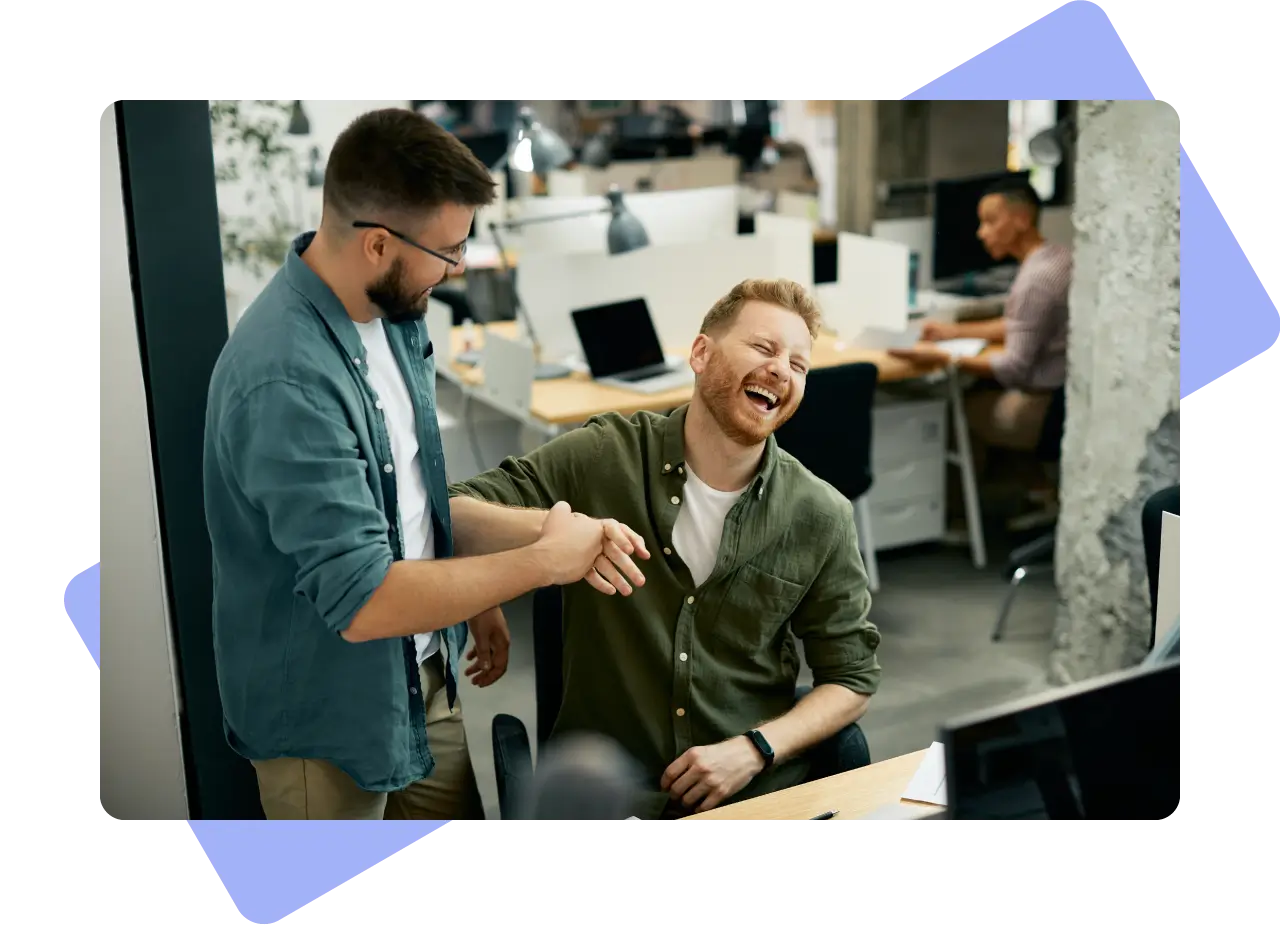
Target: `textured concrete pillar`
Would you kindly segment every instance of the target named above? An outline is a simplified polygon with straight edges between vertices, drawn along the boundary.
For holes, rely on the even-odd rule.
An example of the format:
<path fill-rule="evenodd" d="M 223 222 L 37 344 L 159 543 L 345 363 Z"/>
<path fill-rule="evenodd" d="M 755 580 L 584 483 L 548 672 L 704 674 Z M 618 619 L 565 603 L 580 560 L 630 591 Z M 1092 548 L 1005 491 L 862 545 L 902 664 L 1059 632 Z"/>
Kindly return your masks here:
<path fill-rule="evenodd" d="M 1074 213 L 1074 277 L 1071 289 L 1066 424 L 1061 463 L 1061 513 L 1057 536 L 1057 584 L 1061 600 L 1050 670 L 1051 681 L 1067 683 L 1132 665 L 1146 653 L 1151 617 L 1140 522 L 1141 507 L 1152 493 L 1179 480 L 1180 155 L 1178 118 L 1174 110 L 1161 102 L 1082 101 L 1079 106 Z"/>
<path fill-rule="evenodd" d="M 839 230 L 869 235 L 876 217 L 877 191 L 878 101 L 842 100 L 836 102 L 837 160 L 837 223 Z"/>

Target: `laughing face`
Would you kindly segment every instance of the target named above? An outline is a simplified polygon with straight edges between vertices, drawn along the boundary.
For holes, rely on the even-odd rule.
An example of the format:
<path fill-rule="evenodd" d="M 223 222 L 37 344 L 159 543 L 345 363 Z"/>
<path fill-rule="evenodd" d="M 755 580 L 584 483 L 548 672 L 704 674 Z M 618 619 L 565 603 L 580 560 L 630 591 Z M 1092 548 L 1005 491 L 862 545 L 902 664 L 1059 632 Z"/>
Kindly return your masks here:
<path fill-rule="evenodd" d="M 804 320 L 793 311 L 758 301 L 747 301 L 732 324 L 713 335 L 698 335 L 689 359 L 697 378 L 697 394 L 723 432 L 738 444 L 751 447 L 762 442 L 793 415 L 803 397 L 813 341 Z"/>

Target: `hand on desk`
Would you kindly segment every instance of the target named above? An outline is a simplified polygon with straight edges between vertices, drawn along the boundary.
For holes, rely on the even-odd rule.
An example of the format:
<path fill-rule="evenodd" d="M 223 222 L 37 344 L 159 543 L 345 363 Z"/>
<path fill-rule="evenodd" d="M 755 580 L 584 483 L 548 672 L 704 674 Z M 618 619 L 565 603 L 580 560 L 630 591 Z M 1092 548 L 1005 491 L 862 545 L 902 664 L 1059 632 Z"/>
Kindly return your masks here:
<path fill-rule="evenodd" d="M 919 367 L 929 369 L 945 367 L 952 362 L 952 354 L 944 348 L 928 343 L 921 343 L 909 348 L 891 348 L 888 352 L 891 356 L 908 361 Z"/>
<path fill-rule="evenodd" d="M 922 341 L 929 342 L 951 340 L 962 336 L 958 325 L 944 322 L 929 321 L 922 324 L 920 337 Z"/>
<path fill-rule="evenodd" d="M 474 686 L 487 687 L 504 675 L 507 669 L 510 644 L 510 632 L 500 607 L 495 607 L 468 620 L 468 625 L 473 644 L 466 654 L 467 661 L 473 662 L 465 669 L 465 676 L 471 678 Z"/>
<path fill-rule="evenodd" d="M 693 812 L 710 810 L 736 794 L 764 768 L 764 760 L 761 754 L 745 736 L 738 736 L 714 745 L 694 747 L 688 750 L 667 768 L 661 779 L 661 788 Z"/>

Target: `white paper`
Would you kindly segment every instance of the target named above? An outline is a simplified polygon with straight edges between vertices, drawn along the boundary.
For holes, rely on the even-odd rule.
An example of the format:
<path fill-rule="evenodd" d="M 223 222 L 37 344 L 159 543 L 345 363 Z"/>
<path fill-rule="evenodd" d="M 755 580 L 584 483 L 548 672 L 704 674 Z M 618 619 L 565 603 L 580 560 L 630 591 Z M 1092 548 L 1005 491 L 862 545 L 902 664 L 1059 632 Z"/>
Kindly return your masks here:
<path fill-rule="evenodd" d="M 946 340 L 936 342 L 938 346 L 949 352 L 954 358 L 967 357 L 974 357 L 981 353 L 987 346 L 987 341 L 977 338 L 960 338 L 956 339 Z"/>
<path fill-rule="evenodd" d="M 877 327 L 868 327 L 859 332 L 852 340 L 853 346 L 860 349 L 873 350 L 908 349 L 919 345 L 920 326 L 916 324 L 910 324 L 905 331 L 894 331 Z"/>
<path fill-rule="evenodd" d="M 916 773 L 902 795 L 902 799 L 942 806 L 946 806 L 946 768 L 944 748 L 940 742 L 933 742 Z"/>

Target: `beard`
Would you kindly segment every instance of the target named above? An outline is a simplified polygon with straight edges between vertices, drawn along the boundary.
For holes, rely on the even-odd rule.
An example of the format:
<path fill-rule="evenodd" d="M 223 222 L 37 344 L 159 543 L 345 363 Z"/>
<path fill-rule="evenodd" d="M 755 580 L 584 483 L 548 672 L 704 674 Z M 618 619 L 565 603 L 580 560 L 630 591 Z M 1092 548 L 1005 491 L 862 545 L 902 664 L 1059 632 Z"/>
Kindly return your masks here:
<path fill-rule="evenodd" d="M 713 347 L 705 370 L 699 378 L 697 389 L 703 403 L 724 434 L 735 443 L 745 447 L 755 446 L 763 442 L 793 415 L 797 406 L 791 393 L 781 398 L 778 406 L 767 417 L 756 414 L 747 409 L 743 389 L 754 381 L 773 392 L 776 386 L 752 376 L 739 380 L 735 378 L 717 349 Z"/>
<path fill-rule="evenodd" d="M 372 303 L 380 309 L 386 319 L 393 324 L 415 321 L 426 314 L 429 292 L 425 291 L 414 291 L 406 285 L 406 276 L 404 262 L 398 256 L 390 268 L 382 277 L 366 288 L 366 295 Z M 445 280 L 442 278 L 436 285 Z"/>

